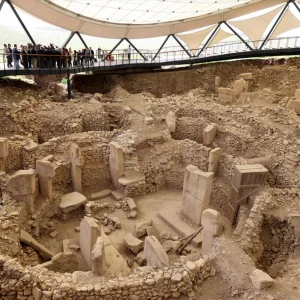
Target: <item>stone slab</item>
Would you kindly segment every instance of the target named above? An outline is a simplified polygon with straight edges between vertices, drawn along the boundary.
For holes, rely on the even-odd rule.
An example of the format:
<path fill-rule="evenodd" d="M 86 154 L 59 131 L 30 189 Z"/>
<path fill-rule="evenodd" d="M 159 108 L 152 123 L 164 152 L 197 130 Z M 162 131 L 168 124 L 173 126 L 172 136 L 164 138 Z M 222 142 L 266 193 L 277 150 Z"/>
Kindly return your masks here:
<path fill-rule="evenodd" d="M 172 208 L 168 207 L 158 212 L 158 216 L 163 220 L 175 231 L 180 235 L 178 236 L 184 237 L 188 236 L 194 233 L 196 230 L 185 222 L 179 217 L 178 213 L 180 210 L 180 206 L 176 207 Z M 191 244 L 195 247 L 200 247 L 202 243 L 202 235 L 200 232 L 193 240 Z"/>
<path fill-rule="evenodd" d="M 141 251 L 143 250 L 144 242 L 141 240 L 133 236 L 132 233 L 128 233 L 123 237 L 126 247 L 130 250 L 135 254 L 137 254 Z"/>
<path fill-rule="evenodd" d="M 60 209 L 65 213 L 67 213 L 76 209 L 87 202 L 87 198 L 83 195 L 77 192 L 72 192 L 61 197 Z"/>
<path fill-rule="evenodd" d="M 274 280 L 266 273 L 258 269 L 256 269 L 250 274 L 250 278 L 254 287 L 258 290 L 266 289 L 274 285 Z"/>
<path fill-rule="evenodd" d="M 55 255 L 50 251 L 44 246 L 37 241 L 29 234 L 23 230 L 21 228 L 20 233 L 20 241 L 29 246 L 30 246 L 36 250 L 46 259 L 50 259 Z"/>
<path fill-rule="evenodd" d="M 300 114 L 300 100 L 289 100 L 288 104 L 287 105 L 288 108 L 294 109 L 297 114 Z"/>
<path fill-rule="evenodd" d="M 123 199 L 124 197 L 120 192 L 116 191 L 112 191 L 112 193 L 111 194 L 114 199 L 118 201 Z"/>
<path fill-rule="evenodd" d="M 112 191 L 109 189 L 108 189 L 95 193 L 91 194 L 91 200 L 97 200 L 105 198 L 111 195 Z"/>
<path fill-rule="evenodd" d="M 162 269 L 165 267 L 169 266 L 169 258 L 166 252 L 155 236 L 147 236 L 145 239 L 145 244 L 144 249 L 145 257 L 147 261 L 147 265 L 150 266 L 154 266 Z"/>
<path fill-rule="evenodd" d="M 143 174 L 136 172 L 127 176 L 119 178 L 118 181 L 119 184 L 123 186 L 125 186 L 133 184 L 143 180 L 145 180 L 145 178 Z"/>
<path fill-rule="evenodd" d="M 135 201 L 131 198 L 126 198 L 126 201 L 128 205 L 130 210 L 133 211 L 131 210 L 136 210 L 137 208 Z"/>

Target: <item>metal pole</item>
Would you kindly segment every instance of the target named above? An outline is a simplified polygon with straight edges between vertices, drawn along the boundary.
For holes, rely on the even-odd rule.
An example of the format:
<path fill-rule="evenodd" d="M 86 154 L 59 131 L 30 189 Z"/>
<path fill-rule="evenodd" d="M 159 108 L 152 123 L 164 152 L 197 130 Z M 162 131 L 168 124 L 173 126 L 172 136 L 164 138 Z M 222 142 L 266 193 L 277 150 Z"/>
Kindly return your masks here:
<path fill-rule="evenodd" d="M 67 78 L 67 83 L 68 97 L 69 101 L 70 100 L 72 95 L 71 94 L 71 90 L 70 79 L 70 75 L 68 71 Z"/>
<path fill-rule="evenodd" d="M 191 53 L 190 55 L 189 51 L 186 50 L 186 49 L 179 40 L 174 34 L 170 35 L 173 36 L 173 37 L 184 51 L 185 51 L 188 56 L 191 57 Z"/>
<path fill-rule="evenodd" d="M 138 55 L 139 53 L 141 57 L 146 61 L 148 59 L 146 58 L 145 57 L 132 43 L 128 38 L 124 38 L 124 40 L 125 40 L 133 47 L 136 52 L 137 50 Z"/>
<path fill-rule="evenodd" d="M 284 7 L 280 14 L 273 25 L 266 37 L 259 49 L 261 50 L 265 44 L 266 43 L 273 32 L 281 19 L 289 6 L 289 2 L 290 3 L 293 1 L 288 1 Z"/>
<path fill-rule="evenodd" d="M 218 23 L 217 27 L 216 27 L 206 42 L 202 48 L 196 56 L 199 57 L 200 55 L 212 39 L 216 33 L 217 31 L 220 27 L 221 23 Z"/>
<path fill-rule="evenodd" d="M 162 49 L 164 45 L 165 45 L 168 40 L 170 36 L 171 35 L 168 35 L 163 43 L 160 47 L 156 54 L 155 55 L 152 60 L 156 60 L 155 59 L 159 53 Z"/>
<path fill-rule="evenodd" d="M 251 50 L 253 50 L 253 48 L 239 35 L 225 20 L 224 25 L 225 23 L 227 27 L 241 40 L 246 46 L 247 47 Z"/>
<path fill-rule="evenodd" d="M 17 18 L 27 35 L 31 41 L 32 44 L 35 45 L 36 45 L 36 44 L 26 27 L 22 20 L 18 14 L 10 0 L 5 0 L 11 8 Z"/>
<path fill-rule="evenodd" d="M 122 38 L 114 47 L 111 51 L 110 49 L 110 51 L 103 59 L 104 62 L 106 58 L 113 53 L 114 50 L 123 42 L 124 38 Z"/>
<path fill-rule="evenodd" d="M 77 34 L 83 44 L 84 44 L 85 48 L 89 48 L 88 47 L 84 40 L 78 31 L 74 32 Z"/>
<path fill-rule="evenodd" d="M 67 39 L 62 46 L 62 48 L 65 48 L 74 36 L 76 32 L 71 32 L 69 37 Z"/>
<path fill-rule="evenodd" d="M 1 0 L 0 5 L 0 12 L 2 8 L 6 0 Z"/>
<path fill-rule="evenodd" d="M 291 4 L 292 2 L 300 14 L 300 9 L 298 5 L 295 3 L 296 2 L 292 0 L 291 2 Z M 1 11 L 1 7 L 0 5 L 0 9 Z"/>

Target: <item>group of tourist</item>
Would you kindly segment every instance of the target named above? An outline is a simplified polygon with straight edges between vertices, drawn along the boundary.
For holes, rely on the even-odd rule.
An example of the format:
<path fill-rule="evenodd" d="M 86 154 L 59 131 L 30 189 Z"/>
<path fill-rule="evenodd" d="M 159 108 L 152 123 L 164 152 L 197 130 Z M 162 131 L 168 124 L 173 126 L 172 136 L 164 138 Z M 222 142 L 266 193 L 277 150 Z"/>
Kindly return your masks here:
<path fill-rule="evenodd" d="M 77 51 L 77 50 L 68 49 L 64 47 L 60 48 L 51 44 L 49 46 L 35 45 L 30 44 L 21 46 L 19 49 L 15 43 L 12 49 L 11 44 L 4 44 L 4 53 L 6 57 L 7 68 L 20 69 L 21 65 L 26 69 L 49 68 L 64 68 L 93 66 L 97 59 L 113 60 L 113 56 L 106 51 L 104 51 L 99 47 L 96 54 L 90 46 Z M 131 48 L 130 45 L 126 51 L 129 61 L 131 54 Z M 14 65 L 11 65 L 13 61 Z"/>

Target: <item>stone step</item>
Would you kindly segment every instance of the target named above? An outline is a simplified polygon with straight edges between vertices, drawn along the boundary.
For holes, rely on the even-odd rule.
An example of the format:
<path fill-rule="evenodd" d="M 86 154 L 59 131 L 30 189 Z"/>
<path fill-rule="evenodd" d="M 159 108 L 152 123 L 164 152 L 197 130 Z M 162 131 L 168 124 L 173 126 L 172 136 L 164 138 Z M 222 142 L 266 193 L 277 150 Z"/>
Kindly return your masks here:
<path fill-rule="evenodd" d="M 97 200 L 105 198 L 110 196 L 112 192 L 110 189 L 108 189 L 95 193 L 91 194 L 90 200 Z"/>
<path fill-rule="evenodd" d="M 140 181 L 144 181 L 145 180 L 145 176 L 142 174 L 138 172 L 131 171 L 130 173 L 125 175 L 125 176 L 118 179 L 118 183 L 121 185 L 125 186 L 133 184 Z"/>
<path fill-rule="evenodd" d="M 164 221 L 175 231 L 182 237 L 185 237 L 195 233 L 196 229 L 192 227 L 181 219 L 178 213 L 180 210 L 180 206 L 176 207 L 172 208 L 168 207 L 158 212 L 158 216 Z M 200 247 L 202 243 L 202 232 L 195 237 L 191 243 L 194 247 Z"/>

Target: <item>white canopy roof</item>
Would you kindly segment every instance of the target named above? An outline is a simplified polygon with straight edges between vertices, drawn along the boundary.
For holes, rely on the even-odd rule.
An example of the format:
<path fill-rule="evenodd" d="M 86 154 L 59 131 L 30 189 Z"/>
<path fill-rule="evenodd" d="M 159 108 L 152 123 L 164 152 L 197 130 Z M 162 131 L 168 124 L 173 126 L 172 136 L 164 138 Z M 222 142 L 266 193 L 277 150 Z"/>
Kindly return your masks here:
<path fill-rule="evenodd" d="M 253 0 L 249 1 L 241 0 L 232 1 L 222 0 L 189 0 L 161 0 L 157 6 L 153 6 L 154 2 L 149 0 L 125 0 L 112 0 L 110 1 L 102 0 L 11 0 L 14 5 L 30 14 L 47 22 L 70 31 L 77 31 L 88 35 L 106 38 L 147 38 L 179 33 L 193 30 L 216 24 L 222 21 L 228 20 L 286 2 L 286 0 Z M 112 10 L 110 15 L 106 9 L 105 12 L 106 22 L 101 14 L 103 3 L 112 6 L 122 2 L 123 5 L 114 8 L 110 7 Z M 120 10 L 126 7 L 132 12 L 126 16 L 117 14 L 116 10 Z M 156 16 L 146 19 L 147 11 Z M 142 11 L 144 12 L 136 18 L 134 11 Z M 112 23 L 109 16 L 113 17 L 117 20 Z M 200 8 L 203 8 L 204 15 L 200 15 Z M 161 14 L 155 10 L 160 10 L 162 14 L 168 14 L 168 16 L 159 15 Z M 136 26 L 138 20 L 145 23 Z M 121 24 L 121 22 L 128 22 L 131 20 L 130 24 Z M 93 9 L 89 8 L 91 4 L 95 4 Z M 100 2 L 102 4 L 96 9 L 95 8 Z M 195 11 L 196 7 L 199 7 L 198 13 Z M 148 8 L 145 13 L 144 6 Z M 216 1 L 218 5 L 211 3 Z M 131 5 L 130 7 L 125 5 L 126 3 Z M 167 11 L 173 8 L 172 12 Z M 174 14 L 174 18 L 169 16 Z M 162 4 L 165 2 L 170 5 Z M 185 4 L 181 6 L 178 3 Z M 82 8 L 81 12 L 78 7 Z M 206 9 L 204 4 L 207 4 Z"/>

